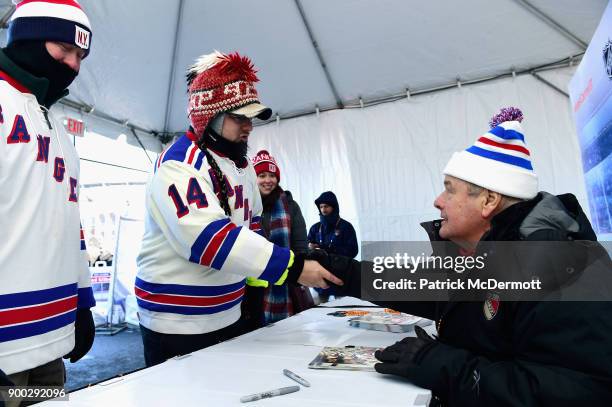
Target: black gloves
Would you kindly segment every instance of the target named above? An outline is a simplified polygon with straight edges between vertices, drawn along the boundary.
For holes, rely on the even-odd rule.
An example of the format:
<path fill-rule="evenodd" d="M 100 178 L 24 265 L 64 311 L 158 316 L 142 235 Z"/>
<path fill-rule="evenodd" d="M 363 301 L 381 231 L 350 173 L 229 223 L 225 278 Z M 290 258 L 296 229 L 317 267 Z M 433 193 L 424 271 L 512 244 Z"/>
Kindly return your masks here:
<path fill-rule="evenodd" d="M 95 327 L 91 311 L 87 308 L 81 308 L 77 310 L 75 324 L 75 346 L 71 352 L 64 356 L 64 360 L 69 358 L 71 363 L 75 363 L 85 355 L 90 350 L 94 340 L 95 332 Z"/>
<path fill-rule="evenodd" d="M 375 357 L 382 362 L 375 365 L 376 372 L 386 374 L 391 374 L 408 378 L 413 380 L 418 371 L 420 358 L 419 357 L 428 349 L 436 344 L 436 341 L 432 338 L 419 326 L 415 326 L 416 337 L 407 337 L 386 348 L 375 353 Z"/>
<path fill-rule="evenodd" d="M 0 387 L 9 386 L 14 386 L 14 384 L 2 370 L 0 368 Z"/>
<path fill-rule="evenodd" d="M 330 282 L 329 285 L 335 287 L 337 296 L 351 296 L 359 298 L 361 295 L 361 263 L 351 258 L 343 256 L 328 253 L 322 249 L 316 249 L 311 251 L 306 255 L 306 259 L 316 261 L 333 274 L 344 282 L 344 286 L 337 286 Z"/>

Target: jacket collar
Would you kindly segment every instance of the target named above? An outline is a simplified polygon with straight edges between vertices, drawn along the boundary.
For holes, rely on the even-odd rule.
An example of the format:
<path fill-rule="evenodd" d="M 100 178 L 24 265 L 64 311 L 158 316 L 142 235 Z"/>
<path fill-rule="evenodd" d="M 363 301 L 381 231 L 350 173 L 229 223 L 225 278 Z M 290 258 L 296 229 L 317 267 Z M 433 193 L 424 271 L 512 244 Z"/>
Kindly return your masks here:
<path fill-rule="evenodd" d="M 432 245 L 433 253 L 438 256 L 449 256 L 468 255 L 461 247 L 447 239 L 442 238 L 439 233 L 441 226 L 442 219 L 438 219 L 430 221 L 419 223 L 427 233 Z"/>
<path fill-rule="evenodd" d="M 0 70 L 4 73 L 3 78 L 16 89 L 23 93 L 29 93 L 34 95 L 40 105 L 44 105 L 48 108 L 58 101 L 59 99 L 68 95 L 68 89 L 61 95 L 53 100 L 45 101 L 49 84 L 48 79 L 34 76 L 17 65 L 0 49 Z"/>
<path fill-rule="evenodd" d="M 440 238 L 439 231 L 441 227 L 441 223 L 442 219 L 438 219 L 434 220 L 420 223 L 421 227 L 427 232 L 429 238 L 431 242 L 438 241 L 443 241 L 446 239 Z"/>
<path fill-rule="evenodd" d="M 515 241 L 521 239 L 520 228 L 523 221 L 542 199 L 542 193 L 538 193 L 533 199 L 516 203 L 510 206 L 495 216 L 491 220 L 491 229 L 483 236 L 481 240 L 494 241 Z"/>

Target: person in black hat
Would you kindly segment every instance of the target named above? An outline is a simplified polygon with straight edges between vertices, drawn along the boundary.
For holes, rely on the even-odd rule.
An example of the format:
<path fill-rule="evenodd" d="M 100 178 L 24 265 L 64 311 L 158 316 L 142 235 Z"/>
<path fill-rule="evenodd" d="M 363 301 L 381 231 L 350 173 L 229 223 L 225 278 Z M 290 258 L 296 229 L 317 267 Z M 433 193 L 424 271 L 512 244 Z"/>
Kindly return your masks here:
<path fill-rule="evenodd" d="M 0 382 L 4 385 L 12 383 L 21 386 L 63 386 L 65 375 L 63 357 L 74 363 L 88 352 L 94 340 L 95 328 L 90 308 L 95 305 L 80 221 L 78 198 L 79 176 L 79 158 L 71 139 L 48 109 L 68 93 L 68 87 L 78 75 L 82 60 L 90 53 L 91 31 L 89 20 L 77 1 L 14 0 L 16 7 L 9 23 L 6 47 L 0 50 L 0 153 L 2 157 L 0 187 L 5 195 L 0 206 L 0 225 L 4 238 L 0 253 L 0 366 Z M 19 405 L 20 399 L 6 400 L 9 406 Z"/>
<path fill-rule="evenodd" d="M 309 249 L 314 250 L 323 250 L 330 254 L 335 254 L 353 258 L 358 254 L 358 247 L 356 233 L 351 223 L 341 218 L 339 214 L 339 205 L 336 195 L 331 191 L 325 191 L 315 200 L 315 204 L 319 212 L 320 221 L 311 226 L 308 235 Z M 333 287 L 326 289 L 316 288 L 321 302 L 326 302 L 330 295 L 335 295 L 335 291 Z"/>

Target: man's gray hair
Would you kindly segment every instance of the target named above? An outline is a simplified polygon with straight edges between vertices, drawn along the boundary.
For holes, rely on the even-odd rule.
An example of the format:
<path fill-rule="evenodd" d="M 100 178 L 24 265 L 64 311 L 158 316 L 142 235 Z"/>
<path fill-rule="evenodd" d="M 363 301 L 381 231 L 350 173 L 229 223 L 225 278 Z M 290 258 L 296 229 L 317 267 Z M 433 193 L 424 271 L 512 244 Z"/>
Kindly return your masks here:
<path fill-rule="evenodd" d="M 500 194 L 502 197 L 502 201 L 501 210 L 505 209 L 514 204 L 524 201 L 523 199 L 512 197 L 506 195 Z M 466 181 L 468 185 L 468 195 L 474 197 L 480 195 L 486 188 L 477 185 Z"/>

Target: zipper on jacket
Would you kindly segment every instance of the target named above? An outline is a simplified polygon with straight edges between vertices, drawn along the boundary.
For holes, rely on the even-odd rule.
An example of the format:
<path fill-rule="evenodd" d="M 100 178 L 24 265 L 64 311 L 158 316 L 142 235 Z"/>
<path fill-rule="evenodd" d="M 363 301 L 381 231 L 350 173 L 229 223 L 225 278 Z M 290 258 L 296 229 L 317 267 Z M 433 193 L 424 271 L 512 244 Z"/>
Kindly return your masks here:
<path fill-rule="evenodd" d="M 438 335 L 439 338 L 440 336 L 441 329 L 443 318 L 446 315 L 442 315 L 436 322 L 436 327 Z"/>
<path fill-rule="evenodd" d="M 50 121 L 48 116 L 49 110 L 45 107 L 41 105 L 42 106 L 40 106 L 43 113 L 45 119 L 50 130 L 52 130 L 53 129 Z"/>

